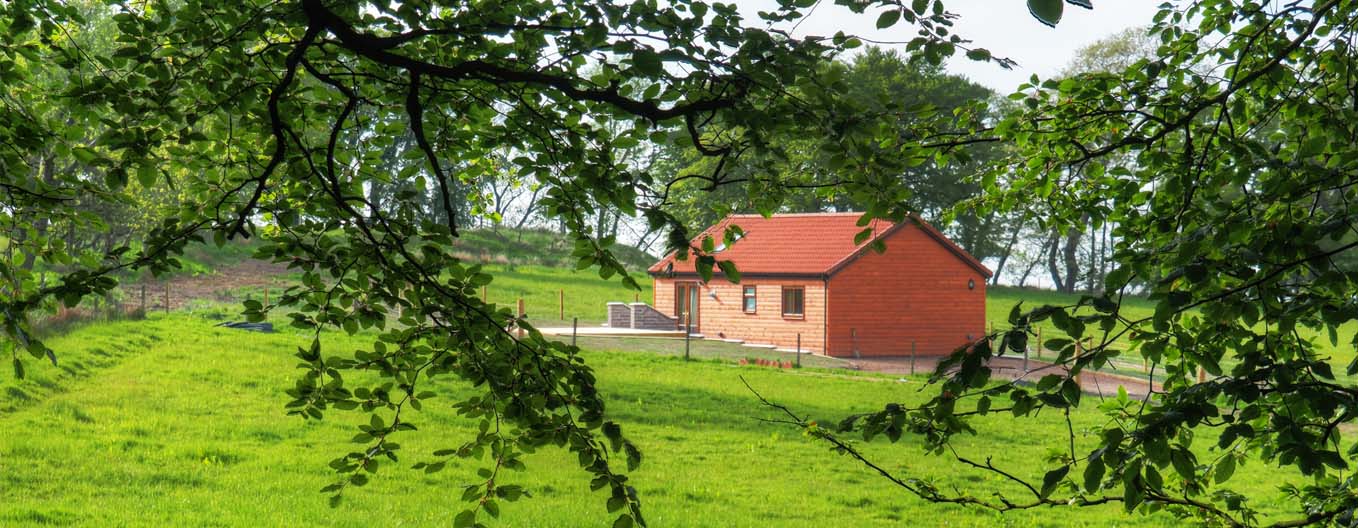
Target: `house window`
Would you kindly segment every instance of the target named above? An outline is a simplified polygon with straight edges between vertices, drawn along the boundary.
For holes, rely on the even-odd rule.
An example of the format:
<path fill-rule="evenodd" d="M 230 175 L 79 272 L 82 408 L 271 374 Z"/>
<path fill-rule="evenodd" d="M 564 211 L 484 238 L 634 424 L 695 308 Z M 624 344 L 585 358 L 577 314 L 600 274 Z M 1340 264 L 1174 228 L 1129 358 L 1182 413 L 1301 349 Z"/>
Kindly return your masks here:
<path fill-rule="evenodd" d="M 743 311 L 746 313 L 755 313 L 757 305 L 756 290 L 756 286 L 744 286 L 742 299 L 743 301 Z"/>
<path fill-rule="evenodd" d="M 800 318 L 804 316 L 804 287 L 792 287 L 784 286 L 782 289 L 782 313 L 784 317 L 791 317 Z"/>

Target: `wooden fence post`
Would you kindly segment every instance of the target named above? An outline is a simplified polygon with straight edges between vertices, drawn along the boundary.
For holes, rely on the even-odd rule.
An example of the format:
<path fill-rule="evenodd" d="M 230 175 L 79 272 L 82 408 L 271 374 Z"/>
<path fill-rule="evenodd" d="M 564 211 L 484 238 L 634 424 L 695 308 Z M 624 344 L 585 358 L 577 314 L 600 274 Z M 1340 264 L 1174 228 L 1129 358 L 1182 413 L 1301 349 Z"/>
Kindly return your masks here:
<path fill-rule="evenodd" d="M 1197 373 L 1198 383 L 1204 383 L 1206 380 L 1206 371 L 1202 366 L 1198 366 Z"/>
<path fill-rule="evenodd" d="M 1042 356 L 1042 349 L 1043 345 L 1042 338 L 1042 332 L 1040 326 L 1036 330 L 1036 334 L 1037 344 L 1035 348 L 1036 355 L 1039 360 Z"/>
<path fill-rule="evenodd" d="M 573 347 L 576 346 L 577 339 L 578 325 L 578 317 L 573 317 L 572 330 L 572 339 L 571 344 Z"/>
<path fill-rule="evenodd" d="M 164 311 L 169 314 L 170 308 L 170 282 L 165 280 L 164 285 Z"/>
<path fill-rule="evenodd" d="M 914 375 L 916 371 L 916 341 L 912 339 L 911 344 L 910 369 L 910 374 Z"/>
<path fill-rule="evenodd" d="M 1082 344 L 1080 340 L 1075 340 L 1075 347 L 1074 360 L 1071 364 L 1078 364 L 1079 360 L 1083 353 L 1083 349 Z M 1081 386 L 1081 374 L 1077 373 L 1073 378 L 1078 388 Z"/>
<path fill-rule="evenodd" d="M 801 334 L 799 333 L 797 334 L 796 349 L 796 365 L 799 369 L 801 367 L 801 363 L 800 359 L 801 353 Z"/>
<path fill-rule="evenodd" d="M 560 319 L 564 321 L 564 289 L 559 289 L 559 307 Z"/>
<path fill-rule="evenodd" d="M 141 285 L 141 313 L 144 318 L 147 313 L 147 297 L 146 284 L 144 281 Z"/>
<path fill-rule="evenodd" d="M 526 316 L 524 299 L 520 296 L 517 301 L 517 318 L 521 321 Z M 516 322 L 516 328 L 518 337 L 523 337 L 524 333 L 521 324 Z"/>
<path fill-rule="evenodd" d="M 691 330 L 692 314 L 691 312 L 686 315 L 686 324 L 684 330 L 684 342 L 685 346 L 684 351 L 685 362 L 690 360 L 690 342 Z"/>
<path fill-rule="evenodd" d="M 482 299 L 483 303 L 488 303 L 487 286 L 483 285 L 481 293 L 482 293 Z"/>

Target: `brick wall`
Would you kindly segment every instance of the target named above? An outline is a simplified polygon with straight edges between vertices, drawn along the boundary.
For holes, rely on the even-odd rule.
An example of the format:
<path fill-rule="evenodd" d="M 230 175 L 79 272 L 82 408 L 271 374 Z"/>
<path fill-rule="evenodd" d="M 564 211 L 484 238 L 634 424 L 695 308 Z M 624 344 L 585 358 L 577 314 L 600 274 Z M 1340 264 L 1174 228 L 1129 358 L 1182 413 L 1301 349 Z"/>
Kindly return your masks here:
<path fill-rule="evenodd" d="M 916 226 L 905 226 L 886 240 L 885 254 L 867 251 L 831 278 L 829 285 L 829 355 L 852 358 L 855 345 L 862 356 L 902 356 L 911 354 L 911 341 L 915 341 L 917 355 L 944 355 L 984 333 L 986 292 L 984 277 Z M 968 280 L 974 281 L 974 289 L 968 289 Z"/>
<path fill-rule="evenodd" d="M 611 327 L 620 328 L 632 328 L 632 310 L 627 303 L 619 302 L 607 302 L 607 325 Z"/>
<path fill-rule="evenodd" d="M 798 333 L 800 334 L 802 350 L 808 352 L 819 352 L 823 349 L 825 296 L 822 281 L 799 279 L 744 279 L 741 284 L 733 284 L 716 277 L 710 284 L 703 286 L 699 307 L 699 331 L 708 338 L 739 339 L 748 343 L 769 344 L 790 349 L 796 346 Z M 781 286 L 800 286 L 805 289 L 804 314 L 802 318 L 783 317 L 781 310 Z M 744 313 L 742 306 L 743 286 L 756 286 L 756 313 Z M 668 296 L 673 297 L 673 285 Z"/>
<path fill-rule="evenodd" d="M 636 329 L 659 330 L 667 330 L 672 331 L 679 327 L 676 319 L 665 314 L 645 303 L 636 302 L 630 304 L 631 320 L 631 327 Z"/>

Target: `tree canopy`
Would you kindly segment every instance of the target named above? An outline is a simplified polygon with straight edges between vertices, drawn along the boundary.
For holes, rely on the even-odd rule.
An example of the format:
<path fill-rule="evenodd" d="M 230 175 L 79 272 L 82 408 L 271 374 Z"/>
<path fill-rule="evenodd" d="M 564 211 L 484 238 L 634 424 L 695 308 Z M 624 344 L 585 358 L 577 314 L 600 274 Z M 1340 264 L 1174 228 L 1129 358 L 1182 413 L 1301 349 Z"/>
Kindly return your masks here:
<path fill-rule="evenodd" d="M 524 468 L 523 455 L 551 445 L 567 449 L 605 494 L 617 527 L 643 522 L 641 503 L 621 469 L 639 464 L 642 455 L 608 416 L 591 370 L 573 347 L 547 340 L 508 310 L 483 303 L 477 293 L 493 276 L 454 255 L 452 241 L 483 210 L 467 194 L 507 168 L 539 185 L 541 210 L 572 232 L 580 266 L 635 286 L 597 221 L 603 211 L 642 218 L 705 273 L 738 280 L 738 269 L 690 244 L 690 223 L 676 214 L 676 190 L 696 181 L 704 192 L 740 186 L 751 209 L 772 214 L 809 187 L 831 187 L 871 218 L 902 220 L 919 203 L 907 175 L 979 160 L 974 195 L 942 217 L 1019 215 L 1057 233 L 1110 225 L 1117 245 L 1101 291 L 1076 305 L 1015 309 L 1010 328 L 979 340 L 943 361 L 933 379 L 937 396 L 920 407 L 892 405 L 827 428 L 787 412 L 813 436 L 870 464 L 842 434 L 920 436 L 938 454 L 979 415 L 1002 412 L 1020 418 L 1087 405 L 1072 377 L 1135 349 L 1166 375 L 1162 392 L 1143 402 L 1117 398 L 1099 406 L 1109 416 L 1096 450 L 1054 457 L 1043 481 L 1029 483 L 995 466 L 959 456 L 959 462 L 1024 482 L 1031 497 L 984 497 L 882 470 L 891 481 L 925 499 L 1000 509 L 1121 503 L 1130 510 L 1165 509 L 1212 524 L 1245 525 L 1261 522 L 1248 500 L 1229 486 L 1235 465 L 1253 456 L 1310 479 L 1294 491 L 1298 515 L 1276 524 L 1351 523 L 1358 496 L 1345 471 L 1358 452 L 1341 437 L 1358 405 L 1358 359 L 1337 376 L 1318 342 L 1339 346 L 1340 327 L 1358 317 L 1355 208 L 1354 2 L 1199 1 L 1163 8 L 1149 32 L 1156 44 L 1153 57 L 1017 87 L 1004 114 L 982 101 L 958 101 L 952 112 L 865 98 L 853 68 L 886 58 L 868 52 L 843 67 L 845 54 L 864 43 L 851 35 L 799 36 L 776 28 L 807 16 L 816 1 L 786 0 L 749 22 L 730 5 L 704 2 L 519 2 L 139 1 L 102 4 L 29 0 L 0 4 L 0 218 L 7 258 L 0 262 L 0 323 L 16 377 L 37 360 L 61 361 L 31 330 L 32 312 L 112 291 L 122 270 L 166 271 L 188 243 L 258 236 L 266 241 L 258 256 L 301 270 L 301 283 L 267 305 L 248 300 L 245 314 L 259 320 L 276 309 L 315 338 L 296 352 L 302 366 L 287 408 L 310 419 L 334 410 L 367 413 L 352 450 L 334 459 L 333 501 L 400 455 L 399 437 L 417 426 L 412 411 L 426 404 L 450 405 L 481 425 L 479 433 L 433 453 L 417 467 L 436 472 L 448 456 L 486 460 L 457 523 L 468 526 L 524 495 L 501 472 Z M 956 35 L 943 2 L 837 1 L 909 36 L 904 64 L 935 64 L 955 54 L 1008 67 L 1013 63 Z M 1038 321 L 1050 319 L 1068 335 L 1048 341 L 1068 370 L 1030 386 L 990 381 L 988 361 L 1003 350 L 1022 350 Z M 640 163 L 627 153 L 642 145 L 682 150 L 708 159 L 676 170 Z M 146 215 L 126 233 L 91 244 L 64 234 L 109 231 L 109 207 Z M 376 332 L 367 350 L 329 350 L 326 330 Z M 1132 320 L 1119 310 L 1123 297 L 1142 289 L 1158 304 L 1154 316 Z M 477 392 L 453 401 L 426 388 L 438 376 L 463 380 Z M 1027 0 L 1035 18 L 1056 25 L 1065 2 Z M 1199 459 L 1194 439 L 1215 444 L 1212 458 Z M 826 171 L 788 171 L 800 159 Z"/>
<path fill-rule="evenodd" d="M 879 121 L 854 112 L 834 79 L 823 78 L 821 64 L 861 42 L 846 35 L 795 38 L 782 31 L 746 23 L 731 5 L 706 3 L 514 2 L 112 2 L 107 5 L 37 0 L 0 5 L 0 81 L 5 95 L 0 112 L 0 178 L 7 249 L 0 300 L 5 341 L 17 377 L 27 368 L 23 355 L 60 361 L 32 332 L 28 314 L 58 301 L 70 305 L 115 288 L 120 270 L 169 270 L 187 243 L 253 236 L 266 239 L 258 254 L 301 271 L 302 281 L 267 306 L 247 300 L 245 313 L 254 320 L 282 307 L 295 327 L 315 331 L 312 343 L 296 351 L 304 367 L 286 405 L 296 414 L 317 419 L 330 410 L 358 410 L 372 416 L 353 439 L 360 447 L 335 459 L 334 500 L 399 454 L 398 433 L 416 428 L 410 412 L 437 395 L 423 388 L 430 377 L 452 376 L 479 388 L 479 395 L 444 403 L 481 422 L 481 433 L 432 456 L 485 457 L 484 481 L 465 490 L 470 505 L 458 521 L 468 524 L 522 495 L 513 485 L 498 485 L 501 471 L 523 468 L 520 455 L 551 444 L 572 451 L 624 526 L 642 520 L 640 503 L 619 469 L 639 464 L 641 454 L 606 416 L 594 377 L 574 348 L 544 339 L 509 312 L 481 302 L 476 291 L 493 278 L 455 257 L 451 245 L 470 216 L 464 190 L 507 164 L 541 184 L 540 207 L 574 234 L 580 265 L 636 285 L 608 248 L 614 241 L 594 231 L 588 219 L 606 207 L 670 228 L 684 244 L 686 227 L 666 211 L 668 187 L 682 178 L 701 178 L 720 186 L 730 177 L 721 162 L 708 174 L 659 175 L 640 170 L 618 154 L 643 142 L 673 144 L 722 161 L 745 156 L 776 160 L 772 135 L 819 138 L 827 150 L 873 144 Z M 180 198 L 155 209 L 157 218 L 134 239 L 99 247 L 72 247 L 59 232 L 100 232 L 105 224 L 88 203 L 135 204 L 156 188 L 172 189 Z M 949 33 L 950 15 L 930 3 L 911 6 L 849 0 L 851 10 L 880 12 L 884 27 L 902 19 L 917 26 L 919 52 L 938 61 L 966 43 Z M 322 346 L 325 329 L 378 331 L 369 350 L 329 351 Z M 796 20 L 813 3 L 788 1 L 762 16 L 765 22 Z M 874 214 L 904 217 L 905 206 L 883 202 Z M 894 155 L 859 160 L 863 167 L 896 164 Z"/>
<path fill-rule="evenodd" d="M 986 462 L 959 456 L 959 462 L 1026 484 L 1032 495 L 1023 498 L 954 494 L 905 477 L 895 481 L 927 499 L 1007 509 L 1120 502 L 1129 510 L 1166 510 L 1213 525 L 1351 525 L 1357 497 L 1350 471 L 1358 445 L 1343 436 L 1358 403 L 1352 384 L 1358 361 L 1338 363 L 1329 350 L 1348 357 L 1358 345 L 1349 331 L 1358 312 L 1351 248 L 1357 247 L 1353 67 L 1354 4 L 1342 1 L 1307 3 L 1198 1 L 1179 9 L 1165 7 L 1149 30 L 1154 53 L 1110 71 L 1098 67 L 1063 79 L 1025 83 L 1011 97 L 1023 108 L 981 135 L 1011 146 L 1008 157 L 985 174 L 985 192 L 974 204 L 984 209 L 1022 211 L 1058 232 L 1109 224 L 1116 238 L 1113 268 L 1103 280 L 1102 294 L 1085 296 L 1077 305 L 1018 308 L 1009 316 L 1013 327 L 952 355 L 935 375 L 938 397 L 916 409 L 897 405 L 845 421 L 838 429 L 891 437 L 918 435 L 933 449 L 946 454 L 954 435 L 971 430 L 973 416 L 999 412 L 1019 418 L 1088 404 L 1072 376 L 1134 350 L 1165 376 L 1162 391 L 1143 402 L 1120 397 L 1097 404 L 1108 418 L 1090 452 L 1062 449 L 1041 481 L 1028 482 Z M 1034 386 L 991 383 L 987 360 L 1007 350 L 1022 351 L 1038 322 L 1049 320 L 1068 335 L 1045 342 L 1071 372 L 1045 376 Z M 1296 507 L 1293 518 L 1264 518 L 1232 480 L 1236 466 L 1251 460 L 1277 466 L 1276 476 L 1300 476 L 1307 484 L 1284 487 Z M 1121 300 L 1141 289 L 1157 304 L 1152 316 L 1124 316 Z M 855 454 L 830 427 L 808 429 Z"/>

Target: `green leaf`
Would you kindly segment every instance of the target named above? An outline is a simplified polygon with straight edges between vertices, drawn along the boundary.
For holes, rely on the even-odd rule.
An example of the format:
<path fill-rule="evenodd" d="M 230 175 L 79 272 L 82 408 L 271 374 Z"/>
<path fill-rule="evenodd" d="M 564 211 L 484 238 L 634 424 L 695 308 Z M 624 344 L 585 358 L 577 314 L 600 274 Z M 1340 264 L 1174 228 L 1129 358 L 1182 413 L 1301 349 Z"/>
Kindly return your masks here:
<path fill-rule="evenodd" d="M 455 517 L 453 524 L 455 528 L 465 528 L 473 526 L 476 521 L 476 516 L 475 511 L 469 509 L 461 512 Z"/>
<path fill-rule="evenodd" d="M 1176 471 L 1184 480 L 1191 481 L 1195 480 L 1196 476 L 1196 465 L 1192 453 L 1185 448 L 1177 447 L 1170 451 L 1170 460 Z"/>
<path fill-rule="evenodd" d="M 1063 0 L 1028 0 L 1028 7 L 1031 15 L 1042 23 L 1051 27 L 1055 27 L 1061 20 L 1063 13 Z"/>
<path fill-rule="evenodd" d="M 100 159 L 100 155 L 95 151 L 87 147 L 76 147 L 70 150 L 72 154 L 79 162 L 86 164 L 93 164 L 95 161 Z"/>
<path fill-rule="evenodd" d="M 740 273 L 737 269 L 736 264 L 732 261 L 724 260 L 717 262 L 718 267 L 731 283 L 740 283 Z"/>
<path fill-rule="evenodd" d="M 632 53 L 632 62 L 635 69 L 640 73 L 647 76 L 657 76 L 661 74 L 663 70 L 663 62 L 659 54 L 649 49 L 638 49 Z"/>
<path fill-rule="evenodd" d="M 1015 304 L 1008 315 L 1008 322 L 1012 325 L 1019 325 L 1022 315 L 1022 307 L 1023 301 L 1020 301 Z"/>
<path fill-rule="evenodd" d="M 1085 490 L 1091 494 L 1095 493 L 1102 487 L 1102 480 L 1105 473 L 1105 466 L 1101 458 L 1094 457 L 1088 461 L 1083 473 L 1084 485 Z"/>
<path fill-rule="evenodd" d="M 854 241 L 854 245 L 861 245 L 866 241 L 874 234 L 874 230 L 871 228 L 866 228 L 855 234 Z"/>
<path fill-rule="evenodd" d="M 158 175 L 154 166 L 148 163 L 138 166 L 136 174 L 139 183 L 145 188 L 150 188 L 154 186 Z"/>
<path fill-rule="evenodd" d="M 1157 492 L 1163 492 L 1164 484 L 1163 477 L 1153 464 L 1144 467 L 1145 482 L 1148 488 Z"/>
<path fill-rule="evenodd" d="M 624 450 L 628 471 L 634 471 L 638 469 L 642 461 L 642 454 L 638 448 L 633 444 L 629 442 L 624 442 Z"/>
<path fill-rule="evenodd" d="M 883 29 L 888 28 L 897 23 L 901 16 L 899 8 L 890 8 L 880 14 L 876 22 L 876 27 L 879 29 Z"/>
<path fill-rule="evenodd" d="M 1065 476 L 1069 473 L 1070 468 L 1069 464 L 1052 470 L 1044 475 L 1042 488 L 1039 495 L 1043 498 L 1048 497 L 1055 489 Z"/>
<path fill-rule="evenodd" d="M 1214 482 L 1220 485 L 1230 479 L 1234 472 L 1236 467 L 1235 458 L 1228 452 L 1218 463 L 1214 471 Z"/>
<path fill-rule="evenodd" d="M 716 259 L 708 255 L 702 255 L 697 258 L 695 265 L 696 270 L 700 277 L 702 282 L 706 283 L 710 282 L 713 275 L 713 267 Z"/>

